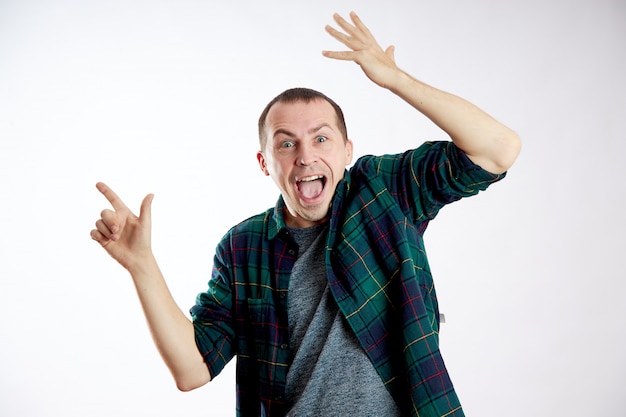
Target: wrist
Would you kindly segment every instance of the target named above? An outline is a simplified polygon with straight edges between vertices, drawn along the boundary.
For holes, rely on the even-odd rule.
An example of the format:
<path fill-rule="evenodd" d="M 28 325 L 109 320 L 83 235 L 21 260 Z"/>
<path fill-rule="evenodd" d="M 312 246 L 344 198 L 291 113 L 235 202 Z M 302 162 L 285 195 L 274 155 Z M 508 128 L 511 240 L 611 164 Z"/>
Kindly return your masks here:
<path fill-rule="evenodd" d="M 413 77 L 404 71 L 398 68 L 392 77 L 388 77 L 387 83 L 383 86 L 395 94 L 401 96 L 406 95 L 408 91 L 414 92 L 416 88 L 420 87 L 422 83 L 417 80 Z"/>
<path fill-rule="evenodd" d="M 144 277 L 153 275 L 155 272 L 159 270 L 156 260 L 152 252 L 149 252 L 144 255 L 137 257 L 130 261 L 128 263 L 125 267 L 135 281 L 140 280 Z"/>

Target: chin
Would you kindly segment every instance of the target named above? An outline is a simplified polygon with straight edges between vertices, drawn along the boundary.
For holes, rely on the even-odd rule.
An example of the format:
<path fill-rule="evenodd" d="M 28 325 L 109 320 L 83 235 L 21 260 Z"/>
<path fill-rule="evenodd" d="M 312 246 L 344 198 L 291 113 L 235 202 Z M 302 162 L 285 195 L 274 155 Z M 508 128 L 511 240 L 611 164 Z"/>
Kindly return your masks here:
<path fill-rule="evenodd" d="M 323 212 L 321 211 L 317 212 L 305 211 L 299 211 L 298 216 L 292 219 L 295 223 L 301 225 L 301 227 L 309 227 L 316 224 L 322 223 L 328 220 L 329 216 L 328 210 Z"/>

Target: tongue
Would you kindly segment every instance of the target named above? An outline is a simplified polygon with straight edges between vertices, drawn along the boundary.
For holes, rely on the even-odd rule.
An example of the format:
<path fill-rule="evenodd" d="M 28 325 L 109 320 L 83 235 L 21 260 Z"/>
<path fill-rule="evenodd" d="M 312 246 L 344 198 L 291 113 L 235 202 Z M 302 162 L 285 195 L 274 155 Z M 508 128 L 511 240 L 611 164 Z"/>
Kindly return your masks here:
<path fill-rule="evenodd" d="M 322 180 L 315 180 L 313 181 L 304 181 L 299 183 L 299 189 L 302 194 L 305 198 L 314 198 L 321 194 L 323 187 Z"/>

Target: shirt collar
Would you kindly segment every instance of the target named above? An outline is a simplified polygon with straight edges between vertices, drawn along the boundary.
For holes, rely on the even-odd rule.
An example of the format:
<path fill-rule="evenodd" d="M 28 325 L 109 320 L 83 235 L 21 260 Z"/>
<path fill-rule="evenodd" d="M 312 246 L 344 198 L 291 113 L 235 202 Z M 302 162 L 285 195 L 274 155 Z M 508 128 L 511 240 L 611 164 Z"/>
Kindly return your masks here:
<path fill-rule="evenodd" d="M 284 210 L 287 209 L 281 194 L 274 209 L 270 214 L 270 218 L 268 222 L 268 239 L 271 240 L 275 238 L 281 231 L 286 230 L 286 226 L 284 218 Z"/>

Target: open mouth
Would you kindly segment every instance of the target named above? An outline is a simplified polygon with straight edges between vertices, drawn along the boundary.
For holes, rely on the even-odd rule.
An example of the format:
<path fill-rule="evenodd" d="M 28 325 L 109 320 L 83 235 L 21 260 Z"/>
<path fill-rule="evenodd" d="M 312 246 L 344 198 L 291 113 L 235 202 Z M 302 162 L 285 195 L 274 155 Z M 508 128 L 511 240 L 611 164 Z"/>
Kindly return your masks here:
<path fill-rule="evenodd" d="M 306 199 L 314 199 L 322 194 L 326 183 L 326 178 L 321 175 L 314 175 L 307 177 L 297 179 L 296 184 L 298 190 L 302 197 Z"/>

